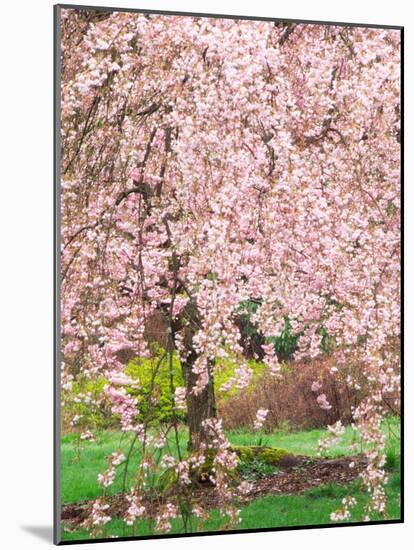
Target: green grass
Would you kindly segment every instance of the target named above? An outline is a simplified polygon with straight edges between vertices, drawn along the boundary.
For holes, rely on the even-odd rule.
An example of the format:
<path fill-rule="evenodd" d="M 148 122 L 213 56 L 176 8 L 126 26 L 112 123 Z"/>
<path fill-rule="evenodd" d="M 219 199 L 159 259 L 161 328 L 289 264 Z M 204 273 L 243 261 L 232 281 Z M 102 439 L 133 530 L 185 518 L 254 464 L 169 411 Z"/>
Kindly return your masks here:
<path fill-rule="evenodd" d="M 357 499 L 358 503 L 354 509 L 351 521 L 360 521 L 363 515 L 363 508 L 368 498 L 366 493 L 361 491 L 360 482 L 356 481 L 346 486 L 340 486 L 332 484 L 324 485 L 308 491 L 301 495 L 273 495 L 258 499 L 241 508 L 241 516 L 242 520 L 237 529 L 249 529 L 291 527 L 303 525 L 323 525 L 330 524 L 330 513 L 340 507 L 342 498 L 351 494 Z M 141 521 L 135 531 L 125 525 L 121 519 L 114 519 L 107 524 L 103 537 L 145 536 L 154 534 L 153 523 L 147 520 Z M 397 462 L 386 489 L 388 500 L 387 519 L 400 519 L 400 479 L 399 466 Z M 222 530 L 223 520 L 219 515 L 218 510 L 213 510 L 211 519 L 202 527 L 202 531 L 215 531 Z M 66 532 L 62 529 L 62 539 L 66 541 L 88 539 L 88 533 L 83 528 L 74 532 Z M 179 520 L 174 520 L 172 532 L 176 534 L 183 532 L 182 526 Z M 196 531 L 200 525 L 194 522 L 192 531 Z M 371 517 L 372 520 L 385 518 Z"/>
<path fill-rule="evenodd" d="M 97 480 L 98 474 L 106 470 L 107 466 L 106 457 L 117 450 L 122 450 L 126 456 L 134 437 L 130 434 L 126 436 L 118 431 L 102 431 L 94 433 L 96 440 L 92 442 L 87 442 L 83 444 L 79 455 L 75 435 L 70 434 L 62 437 L 61 448 L 61 503 L 65 504 L 79 502 L 96 498 L 102 494 L 102 490 Z M 134 450 L 131 454 L 126 477 L 126 488 L 131 487 L 136 469 L 140 462 L 141 456 L 139 445 L 135 445 Z M 117 470 L 117 476 L 113 484 L 107 491 L 108 495 L 115 494 L 121 491 L 123 487 L 123 475 L 124 463 Z M 180 443 L 183 453 L 187 445 L 184 430 L 180 436 Z M 171 454 L 176 455 L 175 449 L 171 445 Z"/>
<path fill-rule="evenodd" d="M 246 445 L 257 444 L 280 448 L 282 448 L 295 454 L 316 456 L 318 452 L 318 444 L 319 440 L 326 436 L 326 430 L 322 429 L 316 429 L 312 430 L 299 432 L 277 432 L 269 434 L 264 434 L 260 436 L 247 432 L 242 431 L 229 433 L 228 436 L 231 443 L 235 445 Z M 351 446 L 356 440 L 356 434 L 348 427 L 340 443 L 332 447 L 329 451 L 329 455 L 333 457 L 344 456 L 356 453 L 352 451 Z"/>
<path fill-rule="evenodd" d="M 72 434 L 63 436 L 61 446 L 61 477 L 62 505 L 96 498 L 102 494 L 96 477 L 107 468 L 105 457 L 120 448 L 126 455 L 131 441 L 131 435 L 123 436 L 121 432 L 115 431 L 103 431 L 95 433 L 96 441 L 84 443 L 79 459 L 76 442 L 77 436 Z M 318 441 L 326 435 L 326 431 L 321 428 L 309 431 L 295 432 L 278 432 L 260 435 L 245 431 L 237 431 L 226 433 L 232 445 L 263 445 L 281 448 L 296 454 L 316 456 L 318 448 Z M 387 436 L 387 462 L 390 468 L 394 466 L 399 454 L 399 419 L 390 419 L 384 425 L 384 432 Z M 329 450 L 329 456 L 335 457 L 356 454 L 351 446 L 355 441 L 355 432 L 348 427 L 340 443 Z M 140 460 L 140 454 L 137 447 L 131 455 L 125 486 L 130 487 L 133 480 L 134 471 Z M 119 473 L 108 494 L 118 493 L 122 488 L 122 477 Z M 187 432 L 183 429 L 180 433 L 180 447 L 185 452 L 187 441 Z M 170 453 L 175 454 L 172 445 Z M 123 467 L 119 467 L 120 474 Z"/>
<path fill-rule="evenodd" d="M 295 454 L 312 456 L 316 456 L 318 452 L 318 442 L 326 436 L 326 429 L 314 429 L 309 431 L 278 432 L 257 435 L 243 430 L 232 432 L 227 434 L 231 443 L 235 445 L 249 445 L 256 444 L 280 448 L 282 448 Z M 351 448 L 353 444 L 358 443 L 358 434 L 348 426 L 340 442 L 329 449 L 328 453 L 330 457 L 348 456 L 352 454 L 356 454 L 363 451 L 359 444 L 356 449 Z M 398 418 L 391 418 L 386 420 L 383 426 L 383 430 L 387 437 L 387 451 L 397 451 L 399 447 L 399 442 L 400 430 Z"/>

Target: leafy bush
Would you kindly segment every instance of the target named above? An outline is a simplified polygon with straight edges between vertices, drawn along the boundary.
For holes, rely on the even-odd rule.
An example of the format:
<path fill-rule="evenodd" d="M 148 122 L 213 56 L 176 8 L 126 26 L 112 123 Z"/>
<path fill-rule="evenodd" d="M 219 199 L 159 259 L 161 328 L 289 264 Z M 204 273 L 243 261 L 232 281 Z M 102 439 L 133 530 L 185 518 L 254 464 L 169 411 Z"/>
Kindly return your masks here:
<path fill-rule="evenodd" d="M 255 458 L 252 461 L 248 462 L 241 461 L 238 466 L 237 470 L 241 478 L 248 481 L 254 481 L 261 478 L 277 473 L 278 469 L 277 467 L 271 464 L 270 465 Z"/>
<path fill-rule="evenodd" d="M 159 422 L 165 422 L 171 419 L 173 412 L 172 407 L 173 403 L 171 391 L 170 370 L 170 363 L 169 356 L 161 347 L 154 347 L 152 358 L 137 358 L 130 362 L 126 369 L 126 373 L 139 383 L 140 389 L 136 390 L 129 388 L 129 392 L 135 395 L 139 401 L 139 407 L 144 417 L 156 418 Z M 226 358 L 219 358 L 216 362 L 215 377 L 214 381 L 216 394 L 219 394 L 219 388 L 233 376 L 235 370 L 240 365 L 234 357 L 230 356 Z M 181 364 L 177 354 L 172 353 L 172 372 L 174 387 L 185 386 Z M 253 378 L 252 387 L 264 372 L 266 368 L 264 364 L 250 359 L 248 363 L 253 372 Z M 221 396 L 224 401 L 230 397 L 238 394 L 239 390 L 235 387 Z M 177 420 L 185 422 L 187 415 L 183 412 L 177 411 Z M 150 404 L 149 395 L 156 397 L 156 403 Z"/>
<path fill-rule="evenodd" d="M 124 371 L 137 383 L 138 388 L 126 386 L 128 393 L 137 397 L 139 409 L 143 419 L 158 422 L 166 422 L 172 419 L 173 411 L 173 404 L 170 375 L 170 355 L 162 348 L 154 344 L 152 348 L 152 354 L 150 358 L 144 358 L 138 357 L 129 362 Z M 72 431 L 71 420 L 75 415 L 79 415 L 89 427 L 95 429 L 116 428 L 118 420 L 117 415 L 111 415 L 110 410 L 103 401 L 96 407 L 91 406 L 90 401 L 78 401 L 79 395 L 88 396 L 94 401 L 102 397 L 104 386 L 109 382 L 104 376 L 93 379 L 79 380 L 73 384 L 71 390 L 64 392 L 66 405 L 62 428 L 64 432 Z M 235 387 L 225 393 L 219 393 L 220 386 L 228 381 L 234 374 L 235 369 L 239 367 L 239 363 L 234 356 L 230 355 L 226 358 L 220 358 L 216 360 L 215 379 L 215 390 L 218 397 L 224 402 L 233 396 L 237 396 L 240 391 Z M 172 372 L 174 387 L 185 386 L 181 364 L 177 354 L 172 353 Z M 253 380 L 251 386 L 245 391 L 251 392 L 266 370 L 264 363 L 252 359 L 247 361 L 253 372 Z M 175 411 L 178 422 L 186 422 L 186 413 L 182 411 Z"/>
<path fill-rule="evenodd" d="M 294 459 L 294 456 L 285 450 L 271 447 L 253 446 L 236 446 L 231 448 L 237 454 L 239 461 L 237 471 L 243 479 L 251 481 L 277 473 L 279 466 L 289 459 Z"/>
<path fill-rule="evenodd" d="M 184 386 L 184 382 L 180 360 L 174 352 L 172 355 L 170 367 L 170 356 L 161 348 L 155 348 L 151 358 L 137 358 L 131 361 L 126 368 L 126 373 L 139 384 L 139 389 L 129 388 L 129 392 L 137 397 L 140 411 L 143 417 L 148 420 L 155 419 L 162 423 L 171 420 L 173 416 L 173 397 L 171 389 L 171 374 L 173 381 L 174 387 L 180 386 Z M 184 412 L 180 411 L 176 411 L 176 416 L 179 421 L 185 421 L 186 416 Z"/>
<path fill-rule="evenodd" d="M 267 342 L 273 344 L 276 353 L 281 361 L 285 361 L 291 359 L 297 348 L 297 344 L 300 334 L 293 335 L 290 320 L 286 315 L 284 318 L 284 328 L 279 337 L 269 337 L 265 339 L 251 320 L 252 316 L 256 313 L 261 303 L 261 298 L 246 300 L 241 302 L 237 313 L 238 325 L 241 335 L 242 343 L 245 353 L 249 357 L 255 356 L 262 360 L 263 356 L 262 345 Z"/>
<path fill-rule="evenodd" d="M 223 384 L 227 383 L 232 376 L 234 376 L 235 369 L 237 369 L 240 365 L 237 359 L 233 356 L 229 354 L 229 356 L 225 358 L 218 358 L 216 361 L 214 378 L 215 390 L 218 398 L 225 401 L 231 397 L 236 395 L 241 391 L 234 387 L 224 393 L 220 394 L 220 388 Z M 267 369 L 266 365 L 259 361 L 252 359 L 247 360 L 248 366 L 253 370 L 253 377 L 250 386 L 246 389 L 242 391 L 247 392 L 252 390 L 257 382 L 266 371 Z"/>
<path fill-rule="evenodd" d="M 246 357 L 257 357 L 263 360 L 263 354 L 262 345 L 265 343 L 272 343 L 280 361 L 287 361 L 292 359 L 294 354 L 297 350 L 298 340 L 302 333 L 294 334 L 292 331 L 292 326 L 288 316 L 284 316 L 284 327 L 282 333 L 276 337 L 263 337 L 251 320 L 252 315 L 256 313 L 261 303 L 261 298 L 246 300 L 241 302 L 237 313 L 237 322 L 241 335 L 241 341 Z M 318 332 L 322 337 L 320 347 L 321 351 L 327 353 L 331 348 L 332 344 L 332 340 L 323 324 L 319 327 Z M 329 302 L 334 304 L 338 309 L 342 309 L 342 305 L 332 300 Z"/>
<path fill-rule="evenodd" d="M 61 420 L 63 432 L 90 430 L 96 430 L 112 428 L 117 426 L 116 420 L 111 413 L 110 408 L 106 406 L 102 400 L 103 388 L 109 382 L 103 376 L 95 378 L 80 377 L 68 388 L 62 388 L 61 399 L 65 405 L 62 409 L 63 412 Z"/>
<path fill-rule="evenodd" d="M 284 328 L 280 336 L 276 337 L 267 338 L 268 341 L 273 344 L 278 357 L 282 361 L 286 361 L 292 358 L 294 353 L 297 349 L 297 343 L 300 335 L 295 335 L 292 333 L 291 324 L 289 319 L 286 315 L 284 318 Z"/>

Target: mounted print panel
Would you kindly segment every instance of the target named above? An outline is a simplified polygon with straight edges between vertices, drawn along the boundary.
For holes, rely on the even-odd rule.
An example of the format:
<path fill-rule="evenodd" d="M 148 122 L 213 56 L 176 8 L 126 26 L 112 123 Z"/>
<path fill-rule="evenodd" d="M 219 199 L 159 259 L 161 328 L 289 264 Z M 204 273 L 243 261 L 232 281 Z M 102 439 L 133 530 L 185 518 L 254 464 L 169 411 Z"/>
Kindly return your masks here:
<path fill-rule="evenodd" d="M 393 27 L 67 6 L 55 6 L 56 297 L 55 543 L 61 543 L 366 524 L 402 521 L 401 448 L 401 151 L 402 27 Z"/>

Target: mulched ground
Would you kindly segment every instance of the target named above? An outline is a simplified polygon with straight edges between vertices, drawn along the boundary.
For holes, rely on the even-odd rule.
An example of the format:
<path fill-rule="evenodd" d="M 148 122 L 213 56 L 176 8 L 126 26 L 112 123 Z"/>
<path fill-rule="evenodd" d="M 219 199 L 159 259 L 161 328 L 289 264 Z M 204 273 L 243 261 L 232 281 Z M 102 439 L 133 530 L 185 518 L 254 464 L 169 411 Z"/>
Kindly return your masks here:
<path fill-rule="evenodd" d="M 303 493 L 305 491 L 318 486 L 329 483 L 334 483 L 340 485 L 346 484 L 357 478 L 367 465 L 366 457 L 361 456 L 333 459 L 319 459 L 305 462 L 302 466 L 292 468 L 264 478 L 255 482 L 253 491 L 248 496 L 249 501 L 253 499 L 271 494 L 285 494 L 290 495 Z M 354 467 L 350 468 L 349 463 L 354 463 Z"/>
<path fill-rule="evenodd" d="M 334 459 L 302 457 L 296 456 L 293 464 L 287 464 L 278 473 L 258 479 L 252 483 L 253 487 L 252 491 L 241 499 L 242 503 L 247 503 L 259 497 L 275 494 L 293 495 L 302 493 L 307 490 L 329 483 L 344 484 L 351 482 L 359 476 L 360 472 L 366 468 L 367 462 L 363 454 L 352 457 L 343 457 Z M 85 501 L 80 503 L 64 505 L 62 509 L 62 519 L 69 528 L 73 529 L 80 526 L 88 516 L 91 508 L 91 501 Z M 194 499 L 202 504 L 204 508 L 215 508 L 218 504 L 216 492 L 212 484 L 203 484 L 196 488 L 193 493 Z M 111 517 L 122 517 L 126 511 L 125 497 L 121 494 L 110 497 L 107 501 L 110 505 L 108 512 Z M 159 498 L 142 503 L 146 506 L 148 517 L 154 517 L 163 503 Z M 349 466 L 351 462 L 355 463 L 353 469 Z"/>

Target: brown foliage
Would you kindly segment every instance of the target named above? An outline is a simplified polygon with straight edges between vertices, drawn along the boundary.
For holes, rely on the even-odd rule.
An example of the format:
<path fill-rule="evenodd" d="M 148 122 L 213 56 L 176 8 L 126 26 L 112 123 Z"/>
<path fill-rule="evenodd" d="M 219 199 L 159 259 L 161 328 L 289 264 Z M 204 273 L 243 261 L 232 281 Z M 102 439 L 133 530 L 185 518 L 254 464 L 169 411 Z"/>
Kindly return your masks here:
<path fill-rule="evenodd" d="M 218 405 L 219 413 L 226 429 L 251 428 L 258 408 L 264 408 L 269 410 L 264 428 L 270 431 L 277 429 L 309 429 L 324 426 L 340 420 L 345 424 L 349 424 L 352 420 L 351 409 L 356 406 L 366 394 L 366 381 L 363 374 L 363 369 L 351 366 L 333 374 L 329 371 L 335 364 L 330 356 L 326 355 L 316 359 L 295 363 L 288 363 L 283 367 L 282 374 L 279 379 L 272 377 L 268 374 L 263 375 L 252 388 L 228 399 L 219 401 Z M 328 410 L 320 409 L 315 398 L 324 392 L 332 408 Z M 359 385 L 361 389 L 351 389 L 345 381 L 348 374 L 352 375 Z M 318 381 L 322 384 L 321 389 L 317 392 L 312 391 L 311 386 L 314 381 Z"/>

